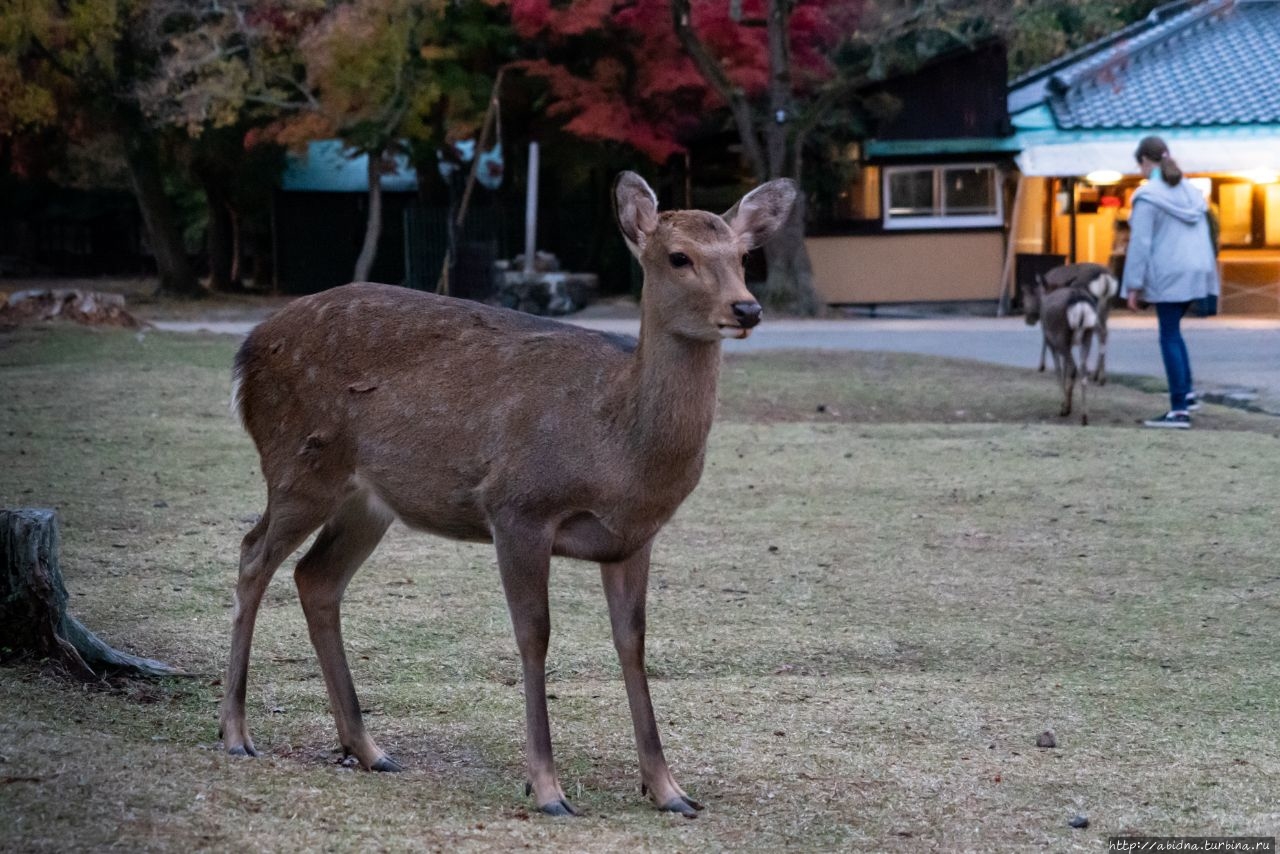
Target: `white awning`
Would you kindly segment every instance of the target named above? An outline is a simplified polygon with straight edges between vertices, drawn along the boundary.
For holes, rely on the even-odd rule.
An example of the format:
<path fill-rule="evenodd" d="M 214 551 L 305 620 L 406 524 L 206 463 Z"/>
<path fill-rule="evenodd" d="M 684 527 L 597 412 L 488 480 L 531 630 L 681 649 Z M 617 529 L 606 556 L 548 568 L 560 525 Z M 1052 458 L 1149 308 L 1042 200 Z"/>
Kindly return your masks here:
<path fill-rule="evenodd" d="M 1280 130 L 1271 135 L 1232 135 L 1212 136 L 1200 131 L 1193 137 L 1179 137 L 1175 130 L 1160 133 L 1180 167 L 1187 173 L 1232 172 L 1259 170 L 1280 171 Z M 1136 174 L 1134 152 L 1144 132 L 1135 132 L 1132 138 L 1066 142 L 1027 143 L 1015 160 L 1025 176 L 1053 177 L 1080 177 L 1092 172 L 1105 170 Z"/>

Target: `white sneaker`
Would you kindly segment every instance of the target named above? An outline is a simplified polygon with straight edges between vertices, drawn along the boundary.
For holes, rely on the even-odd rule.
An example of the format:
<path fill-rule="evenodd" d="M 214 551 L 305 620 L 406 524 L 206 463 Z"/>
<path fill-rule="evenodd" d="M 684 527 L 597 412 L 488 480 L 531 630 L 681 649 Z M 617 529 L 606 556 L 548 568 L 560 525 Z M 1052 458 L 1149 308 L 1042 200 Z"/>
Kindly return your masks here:
<path fill-rule="evenodd" d="M 1191 426 L 1191 419 L 1189 414 L 1185 411 L 1171 411 L 1157 418 L 1149 419 L 1142 422 L 1145 427 L 1156 428 L 1189 429 Z"/>
<path fill-rule="evenodd" d="M 1185 407 L 1188 412 L 1197 411 L 1202 408 L 1202 404 L 1199 392 L 1189 392 L 1185 398 Z"/>

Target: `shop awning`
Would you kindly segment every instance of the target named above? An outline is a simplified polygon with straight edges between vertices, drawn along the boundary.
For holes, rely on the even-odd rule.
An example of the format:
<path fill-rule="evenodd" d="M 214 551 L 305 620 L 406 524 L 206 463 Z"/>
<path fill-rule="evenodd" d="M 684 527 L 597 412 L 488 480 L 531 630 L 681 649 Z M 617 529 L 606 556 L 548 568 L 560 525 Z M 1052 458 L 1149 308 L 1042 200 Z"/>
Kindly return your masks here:
<path fill-rule="evenodd" d="M 1183 171 L 1190 173 L 1238 172 L 1261 170 L 1280 172 L 1280 127 L 1269 129 L 1254 126 L 1247 131 L 1200 129 L 1181 131 L 1175 128 L 1167 128 L 1129 131 L 1122 137 L 1109 133 L 1108 138 L 1067 140 L 1051 139 L 1040 141 L 1026 140 L 1016 161 L 1023 174 L 1028 176 L 1059 177 L 1081 176 L 1097 171 L 1136 172 L 1134 152 L 1140 139 L 1152 132 L 1164 138 Z"/>

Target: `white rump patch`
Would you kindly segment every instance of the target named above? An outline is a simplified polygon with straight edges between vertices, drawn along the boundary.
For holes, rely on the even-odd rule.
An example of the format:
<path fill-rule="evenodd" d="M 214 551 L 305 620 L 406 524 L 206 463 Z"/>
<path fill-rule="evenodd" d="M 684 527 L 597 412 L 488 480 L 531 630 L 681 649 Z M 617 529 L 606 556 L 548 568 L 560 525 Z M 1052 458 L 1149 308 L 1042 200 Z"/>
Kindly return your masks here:
<path fill-rule="evenodd" d="M 1082 301 L 1069 306 L 1067 313 L 1068 328 L 1076 331 L 1096 327 L 1098 323 L 1098 316 L 1095 308 L 1087 302 Z"/>
<path fill-rule="evenodd" d="M 1109 273 L 1101 273 L 1090 282 L 1087 288 L 1090 293 L 1098 300 L 1109 300 L 1117 295 L 1119 288 L 1117 279 Z"/>

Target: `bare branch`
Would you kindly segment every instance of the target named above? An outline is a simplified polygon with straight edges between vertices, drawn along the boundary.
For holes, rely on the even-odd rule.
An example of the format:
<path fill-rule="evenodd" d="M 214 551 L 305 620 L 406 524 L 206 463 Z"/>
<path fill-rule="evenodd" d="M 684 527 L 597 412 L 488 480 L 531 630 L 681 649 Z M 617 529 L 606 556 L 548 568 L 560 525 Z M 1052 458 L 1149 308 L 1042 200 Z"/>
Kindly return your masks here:
<path fill-rule="evenodd" d="M 744 91 L 732 83 L 727 74 L 692 28 L 690 0 L 672 0 L 671 5 L 673 23 L 677 37 L 705 79 L 728 104 L 738 130 L 747 157 L 758 179 L 765 180 L 768 176 L 768 168 L 753 120 L 751 107 Z"/>

